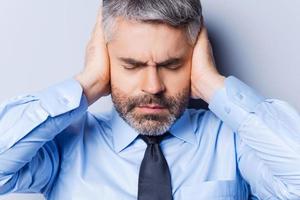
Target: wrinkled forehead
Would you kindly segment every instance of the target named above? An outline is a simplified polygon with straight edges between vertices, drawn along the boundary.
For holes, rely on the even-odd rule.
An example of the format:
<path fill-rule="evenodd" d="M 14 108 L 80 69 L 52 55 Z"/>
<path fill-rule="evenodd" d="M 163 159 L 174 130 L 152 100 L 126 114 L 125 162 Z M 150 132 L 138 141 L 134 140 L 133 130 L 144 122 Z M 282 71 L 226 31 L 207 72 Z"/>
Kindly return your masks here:
<path fill-rule="evenodd" d="M 113 37 L 108 44 L 109 50 L 118 55 L 124 57 L 130 55 L 136 58 L 150 58 L 157 61 L 158 60 L 166 59 L 168 57 L 183 57 L 187 55 L 191 49 L 191 45 L 189 44 L 188 39 L 183 28 L 179 28 L 168 25 L 163 23 L 155 22 L 145 22 L 130 20 L 119 18 L 116 22 Z"/>

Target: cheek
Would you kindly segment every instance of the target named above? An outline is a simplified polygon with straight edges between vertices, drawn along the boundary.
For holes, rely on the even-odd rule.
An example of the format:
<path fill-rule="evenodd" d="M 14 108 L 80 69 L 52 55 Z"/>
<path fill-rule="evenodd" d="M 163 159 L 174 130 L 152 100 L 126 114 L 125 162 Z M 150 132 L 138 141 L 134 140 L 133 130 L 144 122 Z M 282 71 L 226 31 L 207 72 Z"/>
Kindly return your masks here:
<path fill-rule="evenodd" d="M 186 66 L 179 70 L 174 72 L 168 72 L 162 73 L 163 75 L 164 82 L 167 89 L 167 91 L 168 91 L 173 94 L 178 93 L 178 91 L 182 91 L 182 89 L 187 88 L 189 88 L 191 83 L 191 68 L 188 66 Z"/>
<path fill-rule="evenodd" d="M 111 64 L 110 75 L 110 79 L 112 87 L 116 87 L 117 88 L 122 92 L 128 94 L 130 94 L 134 92 L 134 91 L 137 87 L 137 81 L 135 77 L 129 74 L 124 70 L 122 66 L 116 65 L 115 66 L 112 62 Z"/>

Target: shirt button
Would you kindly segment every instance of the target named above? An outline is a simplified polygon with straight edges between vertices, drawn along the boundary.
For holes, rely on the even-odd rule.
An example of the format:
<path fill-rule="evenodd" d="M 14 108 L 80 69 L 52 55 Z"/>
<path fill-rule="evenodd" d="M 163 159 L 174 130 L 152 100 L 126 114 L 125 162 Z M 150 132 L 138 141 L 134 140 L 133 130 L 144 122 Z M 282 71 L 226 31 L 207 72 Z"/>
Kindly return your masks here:
<path fill-rule="evenodd" d="M 70 102 L 67 98 L 63 97 L 60 99 L 60 102 L 65 105 L 68 105 Z"/>
<path fill-rule="evenodd" d="M 231 111 L 232 110 L 228 107 L 225 107 L 224 109 L 227 114 L 229 114 Z"/>
<path fill-rule="evenodd" d="M 239 100 L 243 100 L 244 98 L 244 96 L 242 94 L 238 93 L 237 95 Z"/>

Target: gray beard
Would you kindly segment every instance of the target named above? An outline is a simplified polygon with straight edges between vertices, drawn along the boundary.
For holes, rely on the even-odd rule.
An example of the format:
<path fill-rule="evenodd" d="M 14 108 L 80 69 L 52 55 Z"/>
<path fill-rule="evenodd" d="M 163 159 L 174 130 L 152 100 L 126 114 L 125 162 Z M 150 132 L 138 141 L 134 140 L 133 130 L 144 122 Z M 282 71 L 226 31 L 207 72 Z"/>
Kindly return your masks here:
<path fill-rule="evenodd" d="M 153 136 L 157 136 L 162 135 L 167 131 L 169 130 L 172 125 L 177 119 L 174 115 L 170 115 L 164 118 L 159 116 L 151 115 L 143 115 L 143 117 L 141 117 L 137 118 L 134 113 L 129 113 L 123 117 L 122 118 L 132 127 L 140 134 L 144 135 Z"/>
<path fill-rule="evenodd" d="M 161 95 L 151 95 L 147 94 L 134 97 L 130 97 L 124 94 L 118 89 L 112 86 L 112 100 L 117 111 L 120 117 L 139 133 L 139 134 L 151 136 L 157 136 L 162 135 L 169 130 L 172 125 L 181 117 L 188 104 L 190 94 L 190 90 L 186 88 L 174 96 L 168 97 Z M 138 113 L 135 109 L 136 106 L 149 103 L 155 103 L 163 106 L 167 108 L 170 113 L 166 115 L 156 114 L 144 114 Z"/>

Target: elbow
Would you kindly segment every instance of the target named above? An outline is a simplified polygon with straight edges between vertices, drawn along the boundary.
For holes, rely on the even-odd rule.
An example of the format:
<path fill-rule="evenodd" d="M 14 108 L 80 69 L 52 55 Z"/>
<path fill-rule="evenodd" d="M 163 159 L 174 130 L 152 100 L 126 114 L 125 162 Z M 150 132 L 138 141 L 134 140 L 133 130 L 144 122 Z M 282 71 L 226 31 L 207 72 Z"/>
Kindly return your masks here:
<path fill-rule="evenodd" d="M 16 174 L 4 175 L 4 174 L 0 172 L 0 195 L 2 195 L 12 192 L 15 187 L 16 182 L 18 174 Z"/>
<path fill-rule="evenodd" d="M 300 198 L 300 189 L 299 184 L 288 183 L 280 182 L 278 182 L 278 180 L 276 185 L 272 185 L 274 186 L 273 189 L 272 195 L 270 195 L 270 199 L 275 199 L 292 200 L 299 200 Z"/>
<path fill-rule="evenodd" d="M 284 190 L 279 193 L 281 193 L 280 197 L 281 195 L 282 199 L 291 200 L 299 200 L 300 198 L 300 189 L 299 187 L 295 188 L 293 185 L 289 186 L 291 185 L 287 185 L 285 190 Z"/>

